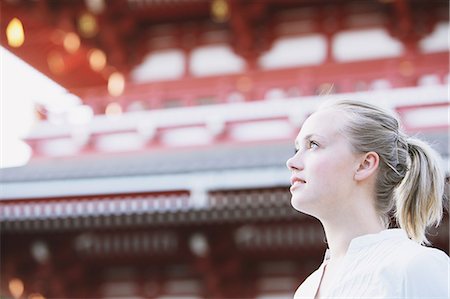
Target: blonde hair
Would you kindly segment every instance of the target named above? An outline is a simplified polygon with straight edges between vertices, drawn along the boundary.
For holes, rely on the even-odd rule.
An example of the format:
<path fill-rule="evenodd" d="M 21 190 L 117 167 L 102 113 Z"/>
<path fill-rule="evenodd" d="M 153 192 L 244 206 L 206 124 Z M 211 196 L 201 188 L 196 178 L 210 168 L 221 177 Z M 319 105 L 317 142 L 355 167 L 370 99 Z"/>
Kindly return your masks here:
<path fill-rule="evenodd" d="M 376 152 L 380 158 L 379 168 L 376 181 L 376 199 L 375 206 L 382 220 L 387 228 L 391 222 L 389 216 L 393 214 L 399 226 L 405 230 L 410 238 L 422 244 L 429 243 L 426 237 L 426 229 L 432 225 L 438 226 L 443 216 L 443 198 L 445 179 L 445 174 L 441 167 L 440 155 L 426 143 L 416 138 L 406 136 L 400 129 L 399 120 L 389 111 L 367 103 L 356 101 L 343 100 L 324 103 L 319 109 L 336 109 L 343 112 L 348 120 L 342 132 L 349 140 L 355 151 L 362 153 L 372 151 Z"/>

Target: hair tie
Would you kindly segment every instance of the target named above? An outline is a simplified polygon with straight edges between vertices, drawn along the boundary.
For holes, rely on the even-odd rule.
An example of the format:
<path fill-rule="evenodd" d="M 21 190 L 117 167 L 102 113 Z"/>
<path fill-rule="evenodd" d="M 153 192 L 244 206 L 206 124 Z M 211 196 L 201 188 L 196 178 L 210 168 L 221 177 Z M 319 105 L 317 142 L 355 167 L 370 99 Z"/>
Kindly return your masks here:
<path fill-rule="evenodd" d="M 398 165 L 399 163 L 398 150 L 398 146 L 399 134 L 398 131 L 395 135 L 394 144 L 394 162 L 395 168 L 394 166 L 395 170 Z M 396 172 L 398 173 L 397 170 Z"/>

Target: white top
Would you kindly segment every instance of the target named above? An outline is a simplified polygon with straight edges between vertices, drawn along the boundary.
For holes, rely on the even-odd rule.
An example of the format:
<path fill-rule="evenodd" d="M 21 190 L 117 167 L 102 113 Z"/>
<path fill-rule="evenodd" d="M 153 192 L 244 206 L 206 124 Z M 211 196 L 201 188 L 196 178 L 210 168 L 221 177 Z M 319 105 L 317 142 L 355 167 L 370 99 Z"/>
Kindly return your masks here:
<path fill-rule="evenodd" d="M 388 229 L 376 234 L 371 234 L 358 237 L 352 240 L 335 277 L 325 294 L 325 298 L 399 298 L 446 298 L 450 298 L 450 259 L 443 251 L 423 246 L 409 239 L 404 231 L 400 229 Z M 327 249 L 324 261 L 319 268 L 308 277 L 300 286 L 294 295 L 294 299 L 305 298 L 314 298 L 320 284 L 324 268 L 329 258 L 329 253 Z"/>

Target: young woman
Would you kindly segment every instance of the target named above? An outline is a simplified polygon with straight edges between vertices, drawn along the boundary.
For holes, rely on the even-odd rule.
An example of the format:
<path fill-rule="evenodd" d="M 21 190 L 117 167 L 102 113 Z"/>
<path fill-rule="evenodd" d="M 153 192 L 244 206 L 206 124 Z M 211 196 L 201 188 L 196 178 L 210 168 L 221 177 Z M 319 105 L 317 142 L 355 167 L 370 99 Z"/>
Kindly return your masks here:
<path fill-rule="evenodd" d="M 422 245 L 428 243 L 426 236 L 426 227 L 439 224 L 443 213 L 443 196 L 445 176 L 437 153 L 425 143 L 415 138 L 408 137 L 400 131 L 398 120 L 389 112 L 366 103 L 353 101 L 338 101 L 323 105 L 305 121 L 296 139 L 296 154 L 286 162 L 292 173 L 291 180 L 292 205 L 296 210 L 313 216 L 322 222 L 329 247 L 322 265 L 302 283 L 296 292 L 294 298 L 449 298 L 449 287 L 450 259 L 443 251 Z M 393 219 L 398 223 L 400 229 L 387 229 Z"/>

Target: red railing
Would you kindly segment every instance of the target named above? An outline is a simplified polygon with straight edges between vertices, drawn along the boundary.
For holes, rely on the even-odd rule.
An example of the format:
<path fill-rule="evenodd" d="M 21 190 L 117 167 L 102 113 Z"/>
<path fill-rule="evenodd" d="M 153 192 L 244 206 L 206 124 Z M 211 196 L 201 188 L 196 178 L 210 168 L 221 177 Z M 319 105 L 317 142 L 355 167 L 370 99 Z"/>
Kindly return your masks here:
<path fill-rule="evenodd" d="M 119 102 L 125 111 L 138 110 L 150 110 L 178 106 L 192 106 L 240 101 L 250 101 L 267 99 L 276 96 L 289 97 L 314 95 L 326 93 L 335 93 L 359 91 L 381 88 L 395 88 L 419 85 L 420 77 L 427 75 L 434 75 L 441 84 L 446 82 L 449 71 L 449 56 L 446 52 L 424 54 L 407 58 L 403 57 L 346 63 L 332 63 L 307 67 L 248 72 L 231 75 L 197 78 L 184 78 L 179 80 L 151 82 L 144 84 L 138 84 L 128 83 L 122 96 L 115 98 L 109 95 L 105 86 L 83 90 L 73 91 L 82 97 L 84 102 L 92 107 L 96 114 L 103 114 L 107 105 L 112 102 Z"/>

